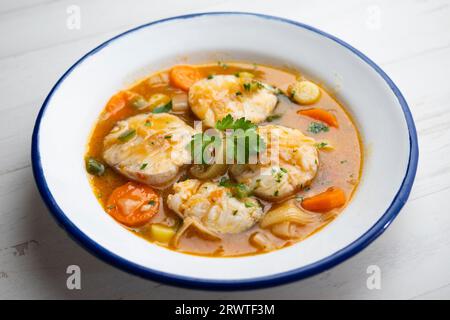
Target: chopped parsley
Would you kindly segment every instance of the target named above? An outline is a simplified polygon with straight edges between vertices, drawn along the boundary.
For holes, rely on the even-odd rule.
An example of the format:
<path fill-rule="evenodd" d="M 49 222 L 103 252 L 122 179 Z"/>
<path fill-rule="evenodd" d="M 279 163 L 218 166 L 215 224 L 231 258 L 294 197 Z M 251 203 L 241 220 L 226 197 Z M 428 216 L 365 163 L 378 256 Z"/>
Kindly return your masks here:
<path fill-rule="evenodd" d="M 221 61 L 218 61 L 218 65 L 224 69 L 227 69 L 228 67 L 229 66 L 225 63 Z"/>
<path fill-rule="evenodd" d="M 222 178 L 219 183 L 219 186 L 224 186 L 222 187 L 230 188 L 232 195 L 239 199 L 245 198 L 249 196 L 250 194 L 250 190 L 245 184 L 241 183 L 235 183 L 231 181 L 232 180 L 226 178 Z"/>
<path fill-rule="evenodd" d="M 142 170 L 146 168 L 148 164 L 149 163 L 143 163 L 140 168 L 140 170 Z"/>
<path fill-rule="evenodd" d="M 325 148 L 328 144 L 327 142 L 319 142 L 321 143 L 316 143 L 315 145 L 317 149 L 321 149 Z"/>
<path fill-rule="evenodd" d="M 317 134 L 321 132 L 327 132 L 329 131 L 329 127 L 326 125 L 320 122 L 311 122 L 308 128 L 308 131 L 314 134 Z"/>
<path fill-rule="evenodd" d="M 150 200 L 148 203 L 148 205 L 154 206 L 156 203 L 154 200 Z"/>
<path fill-rule="evenodd" d="M 144 126 L 149 127 L 152 125 L 151 121 L 147 120 L 144 124 Z"/>
<path fill-rule="evenodd" d="M 246 208 L 250 208 L 255 206 L 255 204 L 250 202 L 245 202 L 245 206 Z"/>
<path fill-rule="evenodd" d="M 213 79 L 214 75 L 211 74 L 207 76 L 207 78 L 208 80 Z"/>
<path fill-rule="evenodd" d="M 253 81 L 245 83 L 243 85 L 244 90 L 250 92 L 257 91 L 255 90 L 260 89 L 264 88 L 264 85 L 258 81 L 253 80 Z"/>
<path fill-rule="evenodd" d="M 171 139 L 172 137 L 172 135 L 168 135 L 164 136 L 164 139 Z"/>
<path fill-rule="evenodd" d="M 233 155 L 239 164 L 248 163 L 250 156 L 255 155 L 265 149 L 266 145 L 264 140 L 259 135 L 256 130 L 257 129 L 256 125 L 244 118 L 234 120 L 231 115 L 228 115 L 217 122 L 215 128 L 221 131 L 225 131 L 229 129 L 234 130 L 232 133 L 227 131 L 226 140 L 226 145 L 228 150 L 232 148 Z"/>

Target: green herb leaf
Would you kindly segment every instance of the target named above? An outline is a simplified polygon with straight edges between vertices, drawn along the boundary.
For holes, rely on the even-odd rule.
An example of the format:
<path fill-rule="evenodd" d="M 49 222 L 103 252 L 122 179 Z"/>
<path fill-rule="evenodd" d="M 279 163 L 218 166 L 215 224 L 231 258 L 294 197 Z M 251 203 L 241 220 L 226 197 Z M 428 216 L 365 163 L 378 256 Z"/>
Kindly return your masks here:
<path fill-rule="evenodd" d="M 236 130 L 239 129 L 246 130 L 256 128 L 256 125 L 251 122 L 252 121 L 247 120 L 243 117 L 236 120 L 234 120 L 232 116 L 229 114 L 221 120 L 217 121 L 216 126 L 215 124 L 216 129 L 223 131 L 230 129 Z"/>
<path fill-rule="evenodd" d="M 320 122 L 311 122 L 308 128 L 308 131 L 314 134 L 317 134 L 321 132 L 327 132 L 329 131 L 329 127 L 326 125 Z"/>
<path fill-rule="evenodd" d="M 226 187 L 230 189 L 233 195 L 234 196 L 239 199 L 245 198 L 249 196 L 251 192 L 251 191 L 245 184 L 241 183 L 235 183 L 231 181 L 232 180 L 226 178 L 222 178 L 219 183 L 220 186 Z"/>
<path fill-rule="evenodd" d="M 140 168 L 140 170 L 142 170 L 146 168 L 148 164 L 149 163 L 143 163 Z"/>
<path fill-rule="evenodd" d="M 221 120 L 217 121 L 216 126 L 215 124 L 216 129 L 223 131 L 224 131 L 227 129 L 233 129 L 234 120 L 233 117 L 229 114 Z"/>
<path fill-rule="evenodd" d="M 172 100 L 163 106 L 158 107 L 154 109 L 153 109 L 152 113 L 156 114 L 161 113 L 165 113 L 169 112 L 172 108 Z"/>
<path fill-rule="evenodd" d="M 234 157 L 238 163 L 247 163 L 251 155 L 255 155 L 265 149 L 266 146 L 264 141 L 258 134 L 256 130 L 257 126 L 243 117 L 235 121 L 229 113 L 226 117 L 216 123 L 216 129 L 223 131 L 230 129 L 235 130 L 231 134 L 227 134 L 226 139 L 227 148 L 232 146 L 234 151 Z M 239 153 L 238 150 L 244 150 L 243 154 Z"/>
<path fill-rule="evenodd" d="M 245 130 L 252 129 L 256 129 L 256 125 L 251 122 L 252 121 L 247 120 L 243 117 L 239 119 L 238 119 L 234 122 L 233 129 L 235 130 L 240 129 Z"/>
<path fill-rule="evenodd" d="M 320 149 L 324 148 L 329 144 L 326 142 L 319 142 L 321 143 L 316 143 L 315 145 L 317 149 Z"/>

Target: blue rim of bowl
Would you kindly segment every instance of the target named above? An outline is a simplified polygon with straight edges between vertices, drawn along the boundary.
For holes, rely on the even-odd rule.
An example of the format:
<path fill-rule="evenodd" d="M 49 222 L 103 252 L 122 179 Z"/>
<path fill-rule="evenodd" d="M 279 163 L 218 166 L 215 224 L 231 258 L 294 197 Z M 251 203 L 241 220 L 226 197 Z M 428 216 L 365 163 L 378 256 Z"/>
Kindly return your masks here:
<path fill-rule="evenodd" d="M 68 233 L 74 239 L 92 253 L 106 262 L 123 270 L 142 277 L 172 285 L 213 290 L 231 290 L 254 289 L 279 285 L 298 280 L 317 274 L 331 268 L 358 253 L 384 232 L 397 215 L 408 199 L 416 173 L 419 154 L 418 150 L 417 135 L 413 119 L 407 103 L 399 90 L 393 82 L 380 67 L 362 53 L 345 42 L 327 33 L 302 23 L 283 18 L 268 15 L 245 12 L 204 12 L 172 17 L 148 23 L 129 30 L 106 41 L 83 56 L 64 73 L 51 90 L 44 102 L 37 117 L 32 137 L 32 163 L 33 173 L 41 196 L 55 219 Z M 127 260 L 104 248 L 86 235 L 71 222 L 60 208 L 51 193 L 46 182 L 41 164 L 39 146 L 39 132 L 41 121 L 47 106 L 54 93 L 67 76 L 82 62 L 115 40 L 135 31 L 168 21 L 181 20 L 212 15 L 232 15 L 249 16 L 278 21 L 306 29 L 334 41 L 347 49 L 369 65 L 384 79 L 398 99 L 404 113 L 409 132 L 410 148 L 408 167 L 400 188 L 390 205 L 381 218 L 367 231 L 359 238 L 344 248 L 314 263 L 289 271 L 268 276 L 238 280 L 203 279 L 167 273 L 142 266 Z"/>

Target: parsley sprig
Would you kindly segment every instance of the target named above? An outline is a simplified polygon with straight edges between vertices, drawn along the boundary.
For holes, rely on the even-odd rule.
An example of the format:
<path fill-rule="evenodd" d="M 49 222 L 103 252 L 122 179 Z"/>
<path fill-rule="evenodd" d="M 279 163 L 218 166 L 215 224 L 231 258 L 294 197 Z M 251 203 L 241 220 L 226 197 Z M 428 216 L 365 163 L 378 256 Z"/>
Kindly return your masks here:
<path fill-rule="evenodd" d="M 200 133 L 193 135 L 190 145 L 191 154 L 192 158 L 196 164 L 211 164 L 209 160 L 204 157 L 213 142 L 215 148 L 222 147 L 223 142 L 226 147 L 227 164 L 232 155 L 233 162 L 241 164 L 248 163 L 250 156 L 254 156 L 263 151 L 266 147 L 265 141 L 261 138 L 257 132 L 257 126 L 244 118 L 235 119 L 230 115 L 228 115 L 221 120 L 217 121 L 215 128 L 220 133 L 217 135 L 209 135 L 206 133 Z"/>
<path fill-rule="evenodd" d="M 228 115 L 217 122 L 215 127 L 218 130 L 227 132 L 226 139 L 226 145 L 228 150 L 232 151 L 235 160 L 241 164 L 250 162 L 249 161 L 250 156 L 256 155 L 264 150 L 266 147 L 265 141 L 261 138 L 257 132 L 257 126 L 250 121 L 245 119 L 244 117 L 234 120 L 231 115 Z"/>

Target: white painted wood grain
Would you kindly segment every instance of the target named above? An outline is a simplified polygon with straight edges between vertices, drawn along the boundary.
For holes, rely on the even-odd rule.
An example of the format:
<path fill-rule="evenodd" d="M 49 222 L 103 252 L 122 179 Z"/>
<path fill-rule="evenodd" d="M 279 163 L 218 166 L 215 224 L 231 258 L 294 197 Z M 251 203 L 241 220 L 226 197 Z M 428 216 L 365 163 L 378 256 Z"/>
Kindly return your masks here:
<path fill-rule="evenodd" d="M 448 72 L 450 68 L 450 1 L 437 0 L 309 1 L 286 0 L 270 1 L 171 0 L 155 1 L 84 0 L 79 1 L 23 0 L 3 0 L 0 4 L 0 129 L 0 271 L 0 298 L 57 298 L 158 299 L 231 298 L 343 299 L 347 298 L 434 299 L 450 299 L 450 211 L 446 205 L 450 196 L 450 88 L 448 84 Z M 35 118 L 45 96 L 62 73 L 83 54 L 111 36 L 143 23 L 166 17 L 195 12 L 224 10 L 258 12 L 282 16 L 307 23 L 340 37 L 365 53 L 384 68 L 404 93 L 415 119 L 419 136 L 420 157 L 418 174 L 410 199 L 399 216 L 384 234 L 360 254 L 332 269 L 309 279 L 276 288 L 241 292 L 210 292 L 176 288 L 145 280 L 122 272 L 96 259 L 70 239 L 54 222 L 37 193 L 30 167 L 30 138 Z M 77 263 L 82 269 L 82 291 L 66 290 L 66 266 Z M 382 269 L 382 290 L 368 290 L 366 286 L 366 268 L 374 263 Z M 74 4 L 81 7 L 81 30 L 66 29 L 67 6 Z M 379 12 L 379 26 L 370 19 L 374 12 Z"/>

